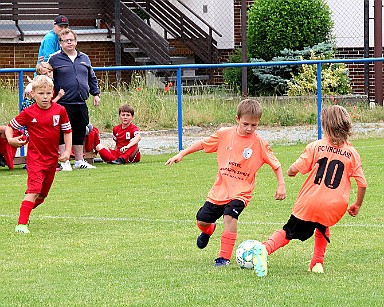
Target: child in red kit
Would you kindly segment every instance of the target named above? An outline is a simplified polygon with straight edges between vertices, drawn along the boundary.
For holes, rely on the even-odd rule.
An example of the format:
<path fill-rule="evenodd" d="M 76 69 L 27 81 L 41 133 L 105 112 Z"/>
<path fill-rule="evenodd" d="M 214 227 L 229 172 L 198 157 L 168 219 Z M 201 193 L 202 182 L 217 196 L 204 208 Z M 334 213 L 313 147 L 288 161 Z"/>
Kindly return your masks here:
<path fill-rule="evenodd" d="M 315 235 L 314 253 L 308 270 L 317 273 L 323 273 L 325 251 L 330 240 L 330 232 L 329 228 L 337 223 L 347 211 L 353 218 L 358 214 L 364 198 L 367 184 L 362 168 L 361 160 L 357 150 L 347 141 L 351 133 L 352 126 L 349 114 L 344 108 L 338 105 L 334 105 L 323 109 L 321 115 L 322 125 L 325 137 L 307 145 L 303 153 L 288 169 L 288 176 L 293 177 L 299 172 L 303 174 L 309 174 L 300 191 L 294 205 L 291 217 L 281 230 L 276 231 L 261 247 L 264 251 L 261 256 L 254 258 L 254 268 L 258 276 L 265 276 L 267 272 L 267 256 L 287 244 L 293 239 L 304 241 Z M 351 186 L 350 178 L 354 178 L 357 184 L 357 198 L 348 208 Z"/>
<path fill-rule="evenodd" d="M 139 128 L 132 123 L 134 116 L 134 110 L 129 104 L 123 104 L 119 109 L 119 118 L 121 123 L 113 128 L 113 139 L 116 144 L 114 148 L 109 148 L 99 143 L 96 147 L 96 151 L 98 151 L 103 161 L 108 162 L 115 164 L 119 164 L 132 163 L 139 162 L 141 157 L 138 144 L 141 139 Z"/>
<path fill-rule="evenodd" d="M 15 229 L 16 232 L 25 233 L 30 233 L 27 225 L 31 211 L 43 202 L 49 191 L 54 179 L 58 160 L 65 161 L 69 159 L 71 151 L 72 130 L 65 108 L 52 101 L 53 89 L 53 82 L 49 77 L 42 75 L 34 78 L 32 82 L 32 90 L 31 94 L 36 103 L 21 111 L 21 113 L 11 120 L 5 131 L 6 138 L 9 144 L 15 147 L 22 147 L 26 142 L 19 137 L 13 137 L 13 131 L 25 126 L 28 128 L 29 138 L 27 157 L 27 166 L 28 177 L 26 194 L 21 204 L 18 224 Z M 58 157 L 60 132 L 64 131 L 65 151 L 62 156 Z"/>
<path fill-rule="evenodd" d="M 238 105 L 236 118 L 237 126 L 219 129 L 216 133 L 200 141 L 181 151 L 176 155 L 168 160 L 165 164 L 170 165 L 181 161 L 187 155 L 202 150 L 208 153 L 217 152 L 218 172 L 216 180 L 208 195 L 205 203 L 196 214 L 197 226 L 201 231 L 197 239 L 197 246 L 201 249 L 205 248 L 216 227 L 216 222 L 222 215 L 224 220 L 224 227 L 221 237 L 221 246 L 219 256 L 213 265 L 217 267 L 229 265 L 237 235 L 237 225 L 238 217 L 251 200 L 257 172 L 264 163 L 269 164 L 275 173 L 278 184 L 275 195 L 275 200 L 283 200 L 286 195 L 283 173 L 280 163 L 273 153 L 267 142 L 255 132 L 262 114 L 262 109 L 259 103 L 253 99 L 245 99 Z"/>

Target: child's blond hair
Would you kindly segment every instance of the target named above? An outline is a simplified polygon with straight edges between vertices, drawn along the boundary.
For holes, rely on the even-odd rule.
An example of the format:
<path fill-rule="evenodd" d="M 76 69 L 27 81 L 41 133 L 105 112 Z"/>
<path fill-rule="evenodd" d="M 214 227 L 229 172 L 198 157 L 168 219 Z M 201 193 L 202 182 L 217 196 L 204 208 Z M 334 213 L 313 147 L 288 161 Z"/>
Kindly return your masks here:
<path fill-rule="evenodd" d="M 76 32 L 75 32 L 69 28 L 65 28 L 61 30 L 58 35 L 60 41 L 61 41 L 61 37 L 64 35 L 73 34 L 75 41 L 77 41 L 77 36 Z"/>
<path fill-rule="evenodd" d="M 41 62 L 36 65 L 36 74 L 38 75 L 42 75 L 43 73 L 43 69 L 48 69 L 46 70 L 52 71 L 53 69 L 51 65 L 47 62 Z"/>
<path fill-rule="evenodd" d="M 44 75 L 37 75 L 32 81 L 32 91 L 34 91 L 39 88 L 48 87 L 52 88 L 53 90 L 54 85 L 52 79 Z"/>
<path fill-rule="evenodd" d="M 339 105 L 333 105 L 323 109 L 321 113 L 321 120 L 323 129 L 325 134 L 330 140 L 334 145 L 340 146 L 347 142 L 348 138 L 351 134 L 352 124 L 349 113 L 347 112 L 345 108 Z"/>
<path fill-rule="evenodd" d="M 259 102 L 255 99 L 243 99 L 239 104 L 237 108 L 237 117 L 240 118 L 246 115 L 260 119 L 262 114 L 262 108 Z"/>

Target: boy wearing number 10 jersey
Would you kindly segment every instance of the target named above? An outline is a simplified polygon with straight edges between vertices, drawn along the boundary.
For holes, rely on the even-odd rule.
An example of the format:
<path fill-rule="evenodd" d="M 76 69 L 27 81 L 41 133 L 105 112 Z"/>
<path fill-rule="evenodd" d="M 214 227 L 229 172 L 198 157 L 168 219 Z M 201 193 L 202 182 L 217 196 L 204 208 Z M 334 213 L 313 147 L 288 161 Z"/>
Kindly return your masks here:
<path fill-rule="evenodd" d="M 335 225 L 347 211 L 353 218 L 357 215 L 362 204 L 367 184 L 362 168 L 361 160 L 357 150 L 347 141 L 351 133 L 352 126 L 349 114 L 344 108 L 338 105 L 334 105 L 323 109 L 321 115 L 322 125 L 325 135 L 323 139 L 315 141 L 307 145 L 303 153 L 288 169 L 288 176 L 293 177 L 299 172 L 303 174 L 309 174 L 298 194 L 293 209 L 291 217 L 281 230 L 276 231 L 260 248 L 265 252 L 254 258 L 254 268 L 258 276 L 265 276 L 267 272 L 267 256 L 287 244 L 293 239 L 306 240 L 315 234 L 315 240 L 313 256 L 308 271 L 319 273 L 323 273 L 324 256 L 330 235 L 329 227 Z M 355 179 L 357 186 L 357 198 L 348 209 L 348 204 L 351 188 L 351 176 Z"/>

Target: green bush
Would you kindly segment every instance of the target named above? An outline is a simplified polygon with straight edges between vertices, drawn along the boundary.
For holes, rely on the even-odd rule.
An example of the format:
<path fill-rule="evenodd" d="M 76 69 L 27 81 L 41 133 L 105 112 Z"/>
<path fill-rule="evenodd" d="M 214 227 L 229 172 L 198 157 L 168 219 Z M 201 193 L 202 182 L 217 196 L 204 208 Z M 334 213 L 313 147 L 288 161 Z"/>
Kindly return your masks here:
<path fill-rule="evenodd" d="M 274 57 L 279 55 L 280 51 L 284 49 L 300 50 L 307 46 L 312 46 L 321 42 L 326 42 L 330 41 L 330 35 L 333 25 L 330 9 L 324 0 L 255 0 L 248 12 L 248 30 L 247 37 L 248 51 L 252 58 L 259 58 L 268 61 Z"/>
<path fill-rule="evenodd" d="M 345 95 L 351 93 L 351 88 L 348 69 L 344 63 L 333 63 L 329 64 L 323 64 L 321 74 L 321 86 L 323 95 Z M 313 95 L 317 93 L 317 65 L 311 65 L 303 64 L 299 73 L 293 77 L 291 81 L 287 81 L 288 88 L 287 93 L 290 96 Z M 312 53 L 311 60 L 324 59 L 324 56 L 316 56 Z"/>

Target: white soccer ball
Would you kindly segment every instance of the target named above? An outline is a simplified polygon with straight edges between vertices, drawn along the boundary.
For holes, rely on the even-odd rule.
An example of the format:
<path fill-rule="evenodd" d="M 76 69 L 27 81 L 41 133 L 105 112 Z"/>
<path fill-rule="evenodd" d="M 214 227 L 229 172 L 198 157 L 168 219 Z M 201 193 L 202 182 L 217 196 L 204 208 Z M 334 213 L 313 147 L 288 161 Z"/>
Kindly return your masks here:
<path fill-rule="evenodd" d="M 261 244 L 259 241 L 255 240 L 246 240 L 241 243 L 238 247 L 236 251 L 236 261 L 240 268 L 247 269 L 253 269 L 253 263 L 254 247 Z"/>

